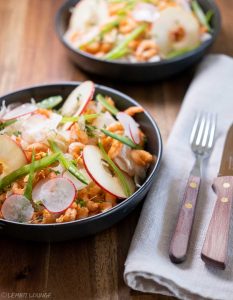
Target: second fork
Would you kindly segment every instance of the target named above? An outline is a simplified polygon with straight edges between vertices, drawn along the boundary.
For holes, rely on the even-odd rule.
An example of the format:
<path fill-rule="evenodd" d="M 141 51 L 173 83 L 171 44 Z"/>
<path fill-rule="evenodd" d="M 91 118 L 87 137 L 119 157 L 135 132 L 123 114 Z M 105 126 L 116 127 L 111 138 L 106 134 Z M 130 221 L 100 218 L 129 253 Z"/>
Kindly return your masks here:
<path fill-rule="evenodd" d="M 195 163 L 191 172 L 188 180 L 183 198 L 182 205 L 180 209 L 179 215 L 176 227 L 171 241 L 169 253 L 170 258 L 172 262 L 176 263 L 180 263 L 185 261 L 187 255 L 188 247 L 194 219 L 196 206 L 201 180 L 201 171 L 203 160 L 207 158 L 210 154 L 213 147 L 216 125 L 216 117 L 211 114 L 202 113 L 198 115 L 194 123 L 190 138 L 191 148 L 195 156 Z"/>

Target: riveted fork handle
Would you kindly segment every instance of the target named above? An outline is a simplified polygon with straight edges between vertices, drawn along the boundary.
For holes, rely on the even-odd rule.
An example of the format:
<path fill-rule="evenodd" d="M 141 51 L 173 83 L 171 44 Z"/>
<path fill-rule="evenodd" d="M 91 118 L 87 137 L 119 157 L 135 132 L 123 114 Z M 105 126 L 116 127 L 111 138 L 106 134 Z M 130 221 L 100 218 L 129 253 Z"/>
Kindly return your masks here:
<path fill-rule="evenodd" d="M 213 189 L 217 195 L 217 199 L 205 239 L 201 255 L 202 258 L 205 263 L 210 264 L 221 269 L 225 269 L 227 262 L 227 255 L 229 235 L 230 223 L 232 206 L 233 198 L 233 176 L 223 176 L 215 179 L 213 186 Z"/>
<path fill-rule="evenodd" d="M 187 184 L 179 214 L 177 223 L 170 245 L 169 255 L 172 262 L 175 263 L 181 263 L 186 260 L 188 248 L 195 212 L 197 200 L 201 179 L 198 177 L 190 175 Z"/>

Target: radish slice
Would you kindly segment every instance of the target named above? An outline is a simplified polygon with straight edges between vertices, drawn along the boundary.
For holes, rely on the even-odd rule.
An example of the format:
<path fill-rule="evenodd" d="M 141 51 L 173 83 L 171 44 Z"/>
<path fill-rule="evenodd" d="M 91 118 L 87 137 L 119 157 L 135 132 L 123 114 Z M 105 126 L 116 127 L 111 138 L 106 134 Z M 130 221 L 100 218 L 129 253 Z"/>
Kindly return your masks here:
<path fill-rule="evenodd" d="M 107 127 L 113 123 L 117 121 L 113 118 L 113 116 L 108 112 L 106 112 L 104 113 L 99 116 L 94 120 L 93 125 L 97 127 L 99 129 L 101 129 L 105 127 L 105 126 Z"/>
<path fill-rule="evenodd" d="M 93 82 L 89 81 L 85 81 L 72 91 L 71 93 L 66 100 L 62 108 L 62 115 L 67 116 L 73 116 L 73 115 L 77 116 L 81 114 L 84 110 L 89 102 L 92 98 L 94 93 L 95 87 Z"/>
<path fill-rule="evenodd" d="M 138 3 L 132 13 L 132 15 L 135 20 L 140 22 L 143 21 L 147 22 L 152 23 L 158 18 L 160 14 L 159 13 L 155 7 L 154 5 L 145 3 Z"/>
<path fill-rule="evenodd" d="M 134 142 L 134 143 L 138 144 L 140 143 L 140 139 L 139 128 L 138 130 L 139 125 L 132 117 L 123 112 L 119 112 L 116 117 L 123 126 L 125 130 L 125 135 L 131 138 Z"/>
<path fill-rule="evenodd" d="M 26 103 L 19 106 L 18 106 L 12 110 L 8 112 L 4 115 L 2 119 L 5 120 L 9 120 L 18 118 L 28 114 L 30 114 L 37 110 L 38 109 L 37 106 L 31 103 Z"/>
<path fill-rule="evenodd" d="M 6 220 L 18 222 L 22 223 L 30 221 L 33 215 L 34 211 L 34 210 L 31 203 L 27 198 L 22 195 L 13 194 L 6 199 L 3 204 L 1 210 L 3 216 Z"/>
<path fill-rule="evenodd" d="M 44 179 L 38 182 L 34 188 L 32 194 L 33 201 L 41 201 L 48 211 L 55 213 L 63 212 L 65 210 L 71 205 L 75 198 L 76 194 L 75 188 L 72 182 L 66 178 L 57 177 L 52 179 Z"/>
<path fill-rule="evenodd" d="M 87 185 L 83 183 L 80 181 L 68 171 L 66 171 L 63 173 L 63 177 L 69 179 L 74 185 L 76 189 L 76 190 L 80 190 L 86 187 Z M 85 169 L 80 169 L 79 171 L 84 175 L 87 180 L 88 184 L 93 181 L 92 180 L 91 177 L 90 177 Z"/>
<path fill-rule="evenodd" d="M 114 173 L 113 175 L 105 164 L 104 158 L 100 150 L 97 146 L 87 145 L 83 151 L 83 158 L 85 167 L 88 173 L 93 180 L 98 185 L 103 189 L 109 193 L 119 198 L 126 198 L 124 190 L 118 178 Z M 126 174 L 124 174 L 125 178 L 130 189 L 133 194 L 135 187 L 133 180 Z"/>

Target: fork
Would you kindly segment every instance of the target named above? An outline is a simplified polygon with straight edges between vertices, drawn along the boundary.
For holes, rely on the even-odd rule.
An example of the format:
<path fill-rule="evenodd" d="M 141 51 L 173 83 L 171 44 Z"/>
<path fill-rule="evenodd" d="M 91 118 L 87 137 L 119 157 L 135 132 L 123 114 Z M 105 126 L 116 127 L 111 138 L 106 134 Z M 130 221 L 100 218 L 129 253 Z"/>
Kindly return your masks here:
<path fill-rule="evenodd" d="M 193 127 L 190 138 L 191 149 L 195 156 L 195 162 L 190 174 L 186 187 L 175 230 L 170 244 L 169 255 L 172 262 L 177 263 L 181 263 L 186 260 L 189 243 L 191 233 L 194 219 L 197 200 L 201 181 L 202 166 L 204 159 L 209 157 L 214 144 L 216 125 L 216 115 L 208 113 L 199 113 L 196 118 Z"/>

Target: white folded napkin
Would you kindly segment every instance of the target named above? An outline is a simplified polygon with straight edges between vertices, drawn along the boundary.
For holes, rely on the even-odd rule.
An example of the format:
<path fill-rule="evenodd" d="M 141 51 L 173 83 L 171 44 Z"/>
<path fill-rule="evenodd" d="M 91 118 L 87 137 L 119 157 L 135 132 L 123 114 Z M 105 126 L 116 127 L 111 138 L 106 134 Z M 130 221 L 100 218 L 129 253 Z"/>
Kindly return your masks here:
<path fill-rule="evenodd" d="M 208 55 L 201 64 L 195 77 L 187 93 L 179 115 L 165 149 L 161 168 L 153 186 L 146 199 L 131 245 L 125 265 L 124 279 L 127 284 L 133 289 L 145 292 L 176 296 L 178 298 L 188 300 L 209 299 L 233 300 L 233 231 L 230 240 L 229 263 L 225 271 L 219 270 L 205 265 L 200 256 L 204 240 L 215 202 L 216 197 L 211 187 L 213 180 L 217 175 L 220 164 L 222 152 L 227 131 L 233 121 L 233 59 L 223 55 Z M 203 178 L 200 190 L 196 214 L 187 261 L 179 265 L 171 263 L 168 255 L 170 239 L 174 230 L 182 197 L 189 174 L 194 162 L 194 158 L 189 145 L 189 138 L 195 117 L 195 113 L 199 111 L 214 112 L 218 114 L 217 137 L 214 149 L 204 168 Z"/>

